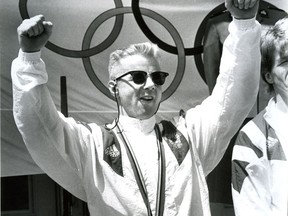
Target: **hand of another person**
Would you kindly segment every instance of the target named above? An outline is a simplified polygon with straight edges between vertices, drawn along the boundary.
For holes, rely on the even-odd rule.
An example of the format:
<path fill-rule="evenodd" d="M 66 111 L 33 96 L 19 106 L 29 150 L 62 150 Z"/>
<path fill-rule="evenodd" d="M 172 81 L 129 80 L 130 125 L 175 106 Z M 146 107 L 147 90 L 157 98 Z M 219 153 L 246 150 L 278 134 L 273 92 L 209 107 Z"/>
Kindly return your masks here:
<path fill-rule="evenodd" d="M 225 5 L 227 9 L 231 14 L 231 15 L 237 19 L 250 19 L 256 16 L 258 10 L 259 4 L 259 0 L 225 0 Z"/>
<path fill-rule="evenodd" d="M 19 45 L 23 52 L 35 52 L 40 51 L 42 47 L 44 47 L 47 42 L 48 42 L 49 38 L 52 33 L 52 29 L 53 25 L 50 21 L 45 21 L 45 19 L 43 15 L 38 15 L 29 19 L 25 19 L 17 29 Z"/>

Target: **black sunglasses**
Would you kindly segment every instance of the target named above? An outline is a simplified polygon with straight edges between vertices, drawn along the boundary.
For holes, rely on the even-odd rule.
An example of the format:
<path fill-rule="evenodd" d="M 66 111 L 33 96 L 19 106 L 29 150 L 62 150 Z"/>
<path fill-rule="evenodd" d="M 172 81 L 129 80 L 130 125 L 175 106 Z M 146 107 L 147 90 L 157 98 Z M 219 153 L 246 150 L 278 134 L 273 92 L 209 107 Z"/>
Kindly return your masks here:
<path fill-rule="evenodd" d="M 157 71 L 153 72 L 150 74 L 144 71 L 130 71 L 126 73 L 125 73 L 117 78 L 115 79 L 118 80 L 125 76 L 129 74 L 132 76 L 132 79 L 135 84 L 144 84 L 146 81 L 148 76 L 150 76 L 155 85 L 163 85 L 165 82 L 166 77 L 169 75 L 168 73 L 160 71 Z"/>

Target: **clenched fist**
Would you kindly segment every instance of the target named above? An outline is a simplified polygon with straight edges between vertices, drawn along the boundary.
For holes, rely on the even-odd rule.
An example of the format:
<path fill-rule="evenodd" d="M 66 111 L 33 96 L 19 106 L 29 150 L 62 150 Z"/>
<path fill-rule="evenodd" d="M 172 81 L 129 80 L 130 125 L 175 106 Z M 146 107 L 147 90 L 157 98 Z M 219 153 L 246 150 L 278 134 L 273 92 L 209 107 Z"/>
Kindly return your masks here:
<path fill-rule="evenodd" d="M 52 33 L 52 29 L 53 25 L 50 21 L 45 21 L 45 19 L 43 15 L 38 15 L 29 19 L 25 19 L 17 29 L 19 44 L 23 52 L 35 52 L 39 51 L 43 47 L 44 47 Z"/>

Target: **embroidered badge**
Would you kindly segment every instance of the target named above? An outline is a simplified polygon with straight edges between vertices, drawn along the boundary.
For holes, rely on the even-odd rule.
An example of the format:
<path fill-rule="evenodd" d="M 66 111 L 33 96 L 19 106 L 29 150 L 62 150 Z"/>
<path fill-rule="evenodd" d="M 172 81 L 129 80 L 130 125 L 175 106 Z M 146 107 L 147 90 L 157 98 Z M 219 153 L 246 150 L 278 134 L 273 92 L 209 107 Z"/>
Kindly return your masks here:
<path fill-rule="evenodd" d="M 115 158 L 119 156 L 120 154 L 119 150 L 117 149 L 115 144 L 112 145 L 106 148 L 104 152 L 105 154 L 106 155 L 112 157 L 110 158 Z"/>
<path fill-rule="evenodd" d="M 175 137 L 174 136 L 172 141 L 172 139 L 167 139 L 168 144 L 173 148 L 177 149 L 181 149 L 183 145 L 182 138 L 180 134 L 178 132 L 177 134 L 176 132 Z"/>

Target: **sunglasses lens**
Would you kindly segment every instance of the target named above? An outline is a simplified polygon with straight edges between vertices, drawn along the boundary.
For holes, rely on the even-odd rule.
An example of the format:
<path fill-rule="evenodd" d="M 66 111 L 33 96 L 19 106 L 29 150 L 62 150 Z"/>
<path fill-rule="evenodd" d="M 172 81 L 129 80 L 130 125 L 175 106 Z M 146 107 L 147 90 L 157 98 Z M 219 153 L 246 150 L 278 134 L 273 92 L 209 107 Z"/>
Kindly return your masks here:
<path fill-rule="evenodd" d="M 137 84 L 142 84 L 146 82 L 147 78 L 147 73 L 144 71 L 133 71 L 128 73 L 132 74 L 131 75 L 134 83 Z M 154 72 L 150 74 L 151 77 L 153 82 L 157 85 L 163 85 L 165 82 L 165 80 L 168 75 L 168 73 L 162 72 Z"/>
<path fill-rule="evenodd" d="M 143 71 L 133 71 L 131 74 L 131 75 L 133 79 L 134 83 L 138 84 L 142 84 L 145 83 L 146 79 L 147 73 Z"/>
<path fill-rule="evenodd" d="M 156 85 L 163 85 L 165 82 L 165 80 L 168 75 L 167 73 L 163 72 L 155 72 L 151 74 L 152 80 Z"/>

